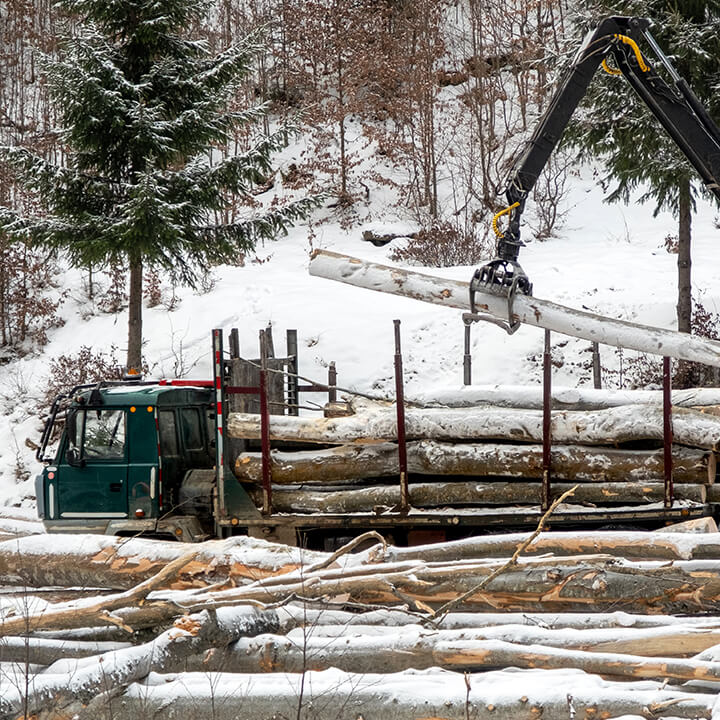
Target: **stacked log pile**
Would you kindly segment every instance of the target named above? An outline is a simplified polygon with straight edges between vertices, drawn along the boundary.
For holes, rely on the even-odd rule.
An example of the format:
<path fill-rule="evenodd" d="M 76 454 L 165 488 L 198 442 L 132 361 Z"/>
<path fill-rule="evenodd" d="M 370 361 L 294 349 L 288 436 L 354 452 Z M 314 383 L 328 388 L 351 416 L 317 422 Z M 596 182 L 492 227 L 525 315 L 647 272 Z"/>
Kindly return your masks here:
<path fill-rule="evenodd" d="M 720 683 L 720 543 L 717 532 L 689 534 L 677 528 L 659 533 L 560 533 L 497 535 L 411 548 L 388 547 L 375 532 L 362 539 L 379 541 L 364 551 L 353 552 L 359 541 L 334 553 L 315 553 L 241 537 L 189 546 L 132 539 L 80 536 L 70 542 L 42 545 L 36 536 L 0 543 L 1 576 L 23 584 L 24 593 L 3 594 L 0 604 L 0 716 L 4 718 L 192 717 L 196 720 L 387 718 L 394 720 L 492 718 L 712 718 Z M 55 597 L 37 591 L 46 583 L 55 585 Z"/>
<path fill-rule="evenodd" d="M 543 469 L 543 415 L 527 389 L 507 393 L 503 406 L 485 403 L 466 406 L 410 406 L 404 410 L 411 506 L 419 509 L 540 504 Z M 272 451 L 273 506 L 276 511 L 298 513 L 370 513 L 376 507 L 396 507 L 400 500 L 396 410 L 392 404 L 356 398 L 349 403 L 351 412 L 348 416 L 316 418 L 273 416 L 270 421 L 271 440 L 278 442 L 296 441 L 317 445 L 318 450 Z M 623 405 L 609 393 L 583 391 L 584 402 L 552 412 L 551 492 L 555 498 L 579 483 L 571 502 L 585 506 L 644 505 L 664 500 L 663 426 L 662 403 L 646 393 L 622 393 Z M 716 477 L 716 450 L 720 445 L 720 417 L 713 413 L 720 403 L 718 392 L 701 397 L 713 405 L 687 406 L 693 395 L 684 393 L 684 405 L 673 408 L 673 474 L 676 500 L 705 504 Z M 237 457 L 233 472 L 259 499 L 263 460 L 259 452 L 246 452 Z M 231 437 L 260 439 L 260 416 L 233 412 L 227 424 Z M 497 401 L 497 393 L 487 393 Z"/>

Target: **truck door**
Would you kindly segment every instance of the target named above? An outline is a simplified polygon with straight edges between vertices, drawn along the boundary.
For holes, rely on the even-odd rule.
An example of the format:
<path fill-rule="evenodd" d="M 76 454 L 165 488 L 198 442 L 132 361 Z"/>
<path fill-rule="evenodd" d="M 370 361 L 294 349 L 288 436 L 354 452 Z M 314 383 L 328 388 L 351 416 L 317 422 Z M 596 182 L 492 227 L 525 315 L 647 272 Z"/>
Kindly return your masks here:
<path fill-rule="evenodd" d="M 58 501 L 60 518 L 115 518 L 127 516 L 127 483 L 128 467 L 127 414 L 124 409 L 99 407 L 82 409 L 69 413 L 65 444 L 58 467 Z"/>

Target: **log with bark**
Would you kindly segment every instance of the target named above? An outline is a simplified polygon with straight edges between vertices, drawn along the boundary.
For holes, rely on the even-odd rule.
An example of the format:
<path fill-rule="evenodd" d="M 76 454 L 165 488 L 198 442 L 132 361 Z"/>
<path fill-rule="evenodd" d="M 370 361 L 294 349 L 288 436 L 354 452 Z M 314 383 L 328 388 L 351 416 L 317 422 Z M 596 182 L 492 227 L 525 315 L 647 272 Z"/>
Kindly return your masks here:
<path fill-rule="evenodd" d="M 497 385 L 465 385 L 453 387 L 435 387 L 407 393 L 405 397 L 407 404 L 418 406 L 467 407 L 483 405 L 524 409 L 541 409 L 543 405 L 543 385 Z M 553 384 L 551 389 L 552 407 L 556 410 L 597 410 L 626 405 L 663 405 L 663 390 L 640 390 L 598 389 L 586 387 L 566 387 Z M 698 388 L 674 389 L 671 393 L 672 406 L 691 408 L 714 412 L 720 407 L 720 388 Z"/>
<path fill-rule="evenodd" d="M 329 720 L 334 718 L 400 720 L 530 720 L 541 718 L 572 718 L 590 720 L 623 716 L 651 720 L 666 718 L 711 718 L 715 696 L 684 689 L 658 687 L 658 683 L 638 682 L 614 682 L 572 670 L 535 670 L 461 674 L 437 670 L 388 674 L 361 674 L 330 671 L 280 675 L 193 672 L 180 675 L 155 675 L 142 684 L 134 684 L 120 694 L 104 693 L 93 699 L 87 708 L 79 708 L 78 720 L 88 720 L 107 716 L 109 706 L 114 720 L 134 720 L 138 717 L 191 717 L 195 720 L 257 720 L 267 718 L 311 718 Z"/>
<path fill-rule="evenodd" d="M 541 501 L 542 481 L 532 482 L 441 482 L 413 482 L 409 483 L 409 503 L 412 508 L 432 508 L 510 505 L 520 506 L 539 505 Z M 325 489 L 314 487 L 301 487 L 294 489 L 279 487 L 273 489 L 273 507 L 276 512 L 332 514 L 355 513 L 372 513 L 378 508 L 391 509 L 401 504 L 401 486 L 397 483 L 393 485 L 375 485 L 362 488 L 344 489 Z M 599 505 L 630 505 L 655 503 L 663 501 L 665 488 L 661 482 L 618 482 L 614 483 L 590 483 L 578 486 L 573 495 L 572 502 Z M 706 497 L 706 488 L 701 485 L 677 485 L 674 498 L 704 504 Z M 567 483 L 553 483 L 550 493 L 553 500 L 575 486 Z M 262 489 L 253 486 L 250 495 L 257 504 L 262 504 Z"/>
<path fill-rule="evenodd" d="M 500 440 L 513 442 L 542 443 L 543 411 L 488 407 L 477 408 L 407 408 L 405 415 L 407 440 L 482 441 Z M 551 432 L 554 444 L 609 445 L 653 440 L 659 443 L 663 441 L 663 416 L 661 407 L 629 405 L 594 411 L 559 411 L 552 414 Z M 354 401 L 358 411 L 353 416 L 336 418 L 310 418 L 290 416 L 272 416 L 270 420 L 270 436 L 272 440 L 310 442 L 328 444 L 364 443 L 397 440 L 396 411 L 390 404 Z M 681 407 L 673 412 L 673 439 L 676 444 L 712 450 L 720 446 L 720 417 Z M 260 415 L 230 412 L 228 419 L 228 433 L 233 438 L 260 439 Z"/>
<path fill-rule="evenodd" d="M 477 295 L 476 304 L 479 311 L 484 312 L 499 320 L 519 322 L 594 342 L 716 366 L 720 366 L 720 342 L 673 331 L 627 322 L 569 308 L 548 301 L 518 293 L 513 301 L 512 318 L 508 318 L 508 301 L 504 296 L 480 290 Z M 469 311 L 469 283 L 432 276 L 397 267 L 390 267 L 328 251 L 318 250 L 313 253 L 309 268 L 310 275 L 338 281 L 359 287 L 402 296 L 448 307 Z"/>
<path fill-rule="evenodd" d="M 153 576 L 167 564 L 180 557 L 191 548 L 197 553 L 195 560 L 189 563 L 172 579 L 171 586 L 178 588 L 201 586 L 217 582 L 240 583 L 287 572 L 326 556 L 322 553 L 272 544 L 265 541 L 246 537 L 236 537 L 189 545 L 178 542 L 94 535 L 73 535 L 75 542 L 49 543 L 47 535 L 35 535 L 0 542 L 0 574 L 5 585 L 15 584 L 30 587 L 52 586 L 127 589 Z"/>
<path fill-rule="evenodd" d="M 720 662 L 661 656 L 632 655 L 621 652 L 583 649 L 580 639 L 575 644 L 566 636 L 555 640 L 558 644 L 526 642 L 522 639 L 540 635 L 547 640 L 546 633 L 529 631 L 525 629 L 501 628 L 494 632 L 482 631 L 413 631 L 405 627 L 402 632 L 388 632 L 380 635 L 356 636 L 349 634 L 328 637 L 305 631 L 284 635 L 262 635 L 238 640 L 227 648 L 227 653 L 218 652 L 209 662 L 190 663 L 190 669 L 222 670 L 241 673 L 277 672 L 281 673 L 328 669 L 332 667 L 350 672 L 373 672 L 392 673 L 410 669 L 422 670 L 434 667 L 467 671 L 505 667 L 536 668 L 552 669 L 574 667 L 590 673 L 638 679 L 705 680 L 720 684 Z M 488 634 L 518 639 L 514 641 L 485 638 Z M 607 642 L 611 648 L 623 644 Z"/>
<path fill-rule="evenodd" d="M 421 475 L 487 476 L 513 478 L 541 478 L 543 473 L 543 451 L 541 446 L 492 443 L 453 443 L 425 440 L 407 443 L 408 472 Z M 274 450 L 271 454 L 273 482 L 277 484 L 331 484 L 358 478 L 374 478 L 399 474 L 398 447 L 395 443 L 382 442 L 369 444 L 348 444 L 325 449 L 289 452 Z M 664 471 L 663 450 L 632 450 L 613 448 L 596 448 L 578 445 L 555 445 L 551 452 L 552 479 L 579 482 L 612 482 L 662 480 Z M 675 445 L 673 449 L 673 478 L 675 483 L 713 484 L 716 476 L 716 458 L 714 453 Z M 238 456 L 234 466 L 235 475 L 242 482 L 262 483 L 262 454 L 257 452 L 247 452 Z"/>

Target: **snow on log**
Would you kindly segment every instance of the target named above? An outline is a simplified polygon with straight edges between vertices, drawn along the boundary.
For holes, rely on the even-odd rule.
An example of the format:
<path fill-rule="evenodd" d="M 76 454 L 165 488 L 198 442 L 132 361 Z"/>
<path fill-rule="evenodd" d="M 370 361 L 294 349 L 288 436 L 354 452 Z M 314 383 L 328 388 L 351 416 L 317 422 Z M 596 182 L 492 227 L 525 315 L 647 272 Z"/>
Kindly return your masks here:
<path fill-rule="evenodd" d="M 542 443 L 542 411 L 487 406 L 467 408 L 407 408 L 405 415 L 407 440 L 468 440 L 481 441 L 504 440 L 533 443 Z M 629 405 L 594 411 L 559 411 L 552 414 L 552 442 L 563 444 L 609 445 L 647 440 L 663 441 L 663 416 L 661 407 Z M 270 416 L 270 435 L 272 440 L 295 441 L 335 444 L 393 441 L 397 439 L 396 413 L 392 406 L 379 403 L 357 404 L 357 411 L 354 415 L 334 418 L 310 418 L 291 416 Z M 673 438 L 676 444 L 708 449 L 720 448 L 720 418 L 694 409 L 678 408 L 673 413 Z M 228 433 L 233 438 L 260 439 L 260 414 L 230 413 L 228 419 Z"/>
<path fill-rule="evenodd" d="M 80 708 L 108 686 L 119 687 L 146 677 L 151 672 L 183 671 L 188 657 L 225 644 L 246 635 L 253 635 L 272 629 L 267 620 L 273 616 L 264 616 L 248 608 L 227 608 L 212 612 L 205 611 L 194 615 L 185 615 L 176 620 L 172 627 L 153 640 L 142 645 L 114 650 L 86 659 L 66 658 L 58 660 L 34 679 L 27 690 L 22 687 L 4 687 L 0 702 L 0 717 L 16 717 L 27 701 L 27 709 L 36 713 L 43 710 L 57 711 L 66 708 L 67 715 L 58 713 L 57 717 L 72 717 L 73 709 Z"/>
<path fill-rule="evenodd" d="M 47 535 L 35 535 L 0 542 L 0 574 L 5 584 L 17 584 L 35 587 L 52 586 L 71 586 L 128 589 L 153 576 L 168 564 L 191 549 L 197 553 L 196 557 L 168 581 L 170 587 L 181 588 L 206 585 L 217 581 L 241 583 L 285 573 L 326 556 L 322 553 L 279 545 L 247 537 L 236 537 L 189 545 L 177 542 L 95 535 L 54 535 L 49 543 Z"/>
<path fill-rule="evenodd" d="M 225 653 L 218 653 L 208 662 L 197 662 L 188 669 L 222 670 L 240 673 L 256 672 L 297 673 L 304 669 L 325 670 L 332 667 L 350 672 L 375 672 L 392 673 L 410 669 L 423 670 L 432 668 L 476 670 L 503 667 L 538 668 L 548 669 L 574 667 L 590 673 L 630 678 L 692 680 L 707 680 L 720 684 L 720 662 L 704 661 L 657 655 L 651 657 L 617 652 L 612 648 L 621 647 L 623 643 L 606 641 L 610 651 L 580 649 L 586 641 L 574 640 L 565 633 L 555 634 L 523 628 L 500 628 L 489 631 L 420 631 L 404 627 L 401 632 L 391 632 L 375 635 L 356 636 L 345 634 L 334 637 L 320 636 L 312 631 L 295 631 L 287 635 L 260 635 L 253 638 L 241 638 L 231 645 Z M 515 637 L 513 642 L 492 637 Z M 533 638 L 551 641 L 543 643 L 533 642 Z M 711 634 L 705 638 L 708 644 L 712 642 Z M 624 643 L 636 648 L 637 643 Z"/>
<path fill-rule="evenodd" d="M 605 317 L 569 308 L 539 298 L 516 294 L 513 305 L 513 320 L 587 340 L 609 345 L 716 366 L 720 366 L 720 342 L 695 336 Z M 309 267 L 310 274 L 364 288 L 402 296 L 469 312 L 469 283 L 432 276 L 401 268 L 387 266 L 324 250 L 316 250 L 312 256 Z M 500 320 L 508 320 L 508 298 L 488 292 L 477 292 L 476 307 Z"/>
<path fill-rule="evenodd" d="M 496 385 L 463 385 L 448 387 L 433 387 L 406 394 L 406 401 L 411 404 L 425 406 L 468 407 L 478 405 L 489 405 L 527 409 L 541 409 L 543 405 L 543 385 Z M 553 385 L 551 389 L 553 408 L 557 410 L 596 410 L 625 405 L 648 404 L 663 405 L 662 390 L 597 389 L 588 387 L 568 387 Z M 671 393 L 672 406 L 694 408 L 706 408 L 713 412 L 720 407 L 720 388 L 705 388 L 674 389 Z"/>
<path fill-rule="evenodd" d="M 420 475 L 488 476 L 518 478 L 541 478 L 543 473 L 543 454 L 541 446 L 485 443 L 453 443 L 426 440 L 407 443 L 408 472 Z M 399 474 L 398 447 L 393 443 L 382 442 L 370 444 L 348 444 L 327 449 L 289 452 L 272 450 L 272 481 L 277 484 L 327 484 L 359 478 L 373 478 Z M 555 445 L 551 452 L 552 479 L 579 482 L 611 482 L 661 480 L 664 470 L 662 450 L 631 450 L 573 445 Z M 675 483 L 712 484 L 715 480 L 716 467 L 715 454 L 676 445 L 673 449 L 673 478 Z M 242 482 L 262 483 L 262 454 L 257 452 L 239 454 L 234 466 L 235 475 Z"/>
<path fill-rule="evenodd" d="M 656 533 L 637 531 L 586 531 L 574 530 L 570 532 L 543 532 L 523 551 L 524 556 L 551 554 L 555 556 L 571 557 L 594 553 L 639 560 L 695 560 L 720 558 L 720 536 L 713 534 L 689 534 L 660 531 Z M 398 562 L 408 560 L 423 560 L 427 562 L 468 560 L 472 559 L 509 557 L 532 533 L 503 533 L 505 534 L 477 536 L 439 543 L 409 547 L 388 546 L 379 557 L 385 562 Z M 377 551 L 371 549 L 363 555 L 371 562 Z"/>
<path fill-rule="evenodd" d="M 410 482 L 409 487 L 409 503 L 412 508 L 432 508 L 466 506 L 511 505 L 537 505 L 541 503 L 542 483 L 538 482 L 439 482 L 426 483 Z M 329 490 L 304 487 L 293 489 L 279 487 L 273 489 L 273 506 L 276 512 L 299 513 L 322 513 L 333 514 L 370 512 L 379 507 L 392 508 L 401 504 L 401 490 L 399 484 L 391 485 L 377 485 L 356 489 Z M 624 505 L 660 502 L 664 499 L 664 484 L 660 482 L 643 482 L 591 483 L 578 486 L 572 497 L 572 503 L 591 503 L 595 505 L 620 504 Z M 703 503 L 706 499 L 706 488 L 701 485 L 677 485 L 675 489 L 675 499 Z M 570 483 L 552 483 L 551 498 L 556 498 L 575 486 Z M 251 494 L 257 505 L 262 503 L 262 491 L 255 487 Z"/>
<path fill-rule="evenodd" d="M 468 720 L 536 720 L 540 718 L 576 718 L 584 720 L 625 716 L 648 718 L 711 718 L 715 696 L 681 689 L 658 687 L 658 683 L 645 681 L 615 682 L 572 669 L 568 670 L 510 670 L 468 674 L 435 670 L 382 674 L 347 673 L 336 670 L 280 675 L 193 672 L 180 675 L 152 675 L 146 682 L 133 684 L 122 694 L 99 694 L 79 716 L 79 720 L 101 717 L 111 702 L 113 720 L 134 720 L 138 717 L 191 717 L 195 720 L 257 720 L 261 718 L 313 718 L 329 720 L 334 718 L 400 720 Z"/>

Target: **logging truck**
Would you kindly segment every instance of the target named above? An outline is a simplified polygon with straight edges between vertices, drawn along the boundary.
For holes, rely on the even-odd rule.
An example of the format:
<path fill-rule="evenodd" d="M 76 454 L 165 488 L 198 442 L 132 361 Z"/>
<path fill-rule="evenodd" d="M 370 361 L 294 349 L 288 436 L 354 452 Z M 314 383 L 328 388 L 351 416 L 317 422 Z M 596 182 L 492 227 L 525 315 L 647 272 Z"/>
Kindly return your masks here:
<path fill-rule="evenodd" d="M 549 441 L 550 407 L 546 401 L 544 417 L 517 417 L 507 408 L 478 408 L 471 419 L 434 415 L 434 409 L 416 410 L 389 418 L 387 408 L 345 408 L 351 417 L 335 417 L 343 408 L 330 396 L 324 419 L 305 428 L 299 416 L 294 431 L 284 435 L 277 414 L 295 414 L 298 406 L 297 346 L 288 347 L 288 358 L 274 359 L 265 347 L 258 362 L 248 364 L 234 352 L 224 354 L 222 331 L 213 330 L 213 381 L 119 382 L 77 387 L 56 400 L 44 429 L 37 458 L 46 465 L 36 481 L 38 511 L 48 530 L 170 536 L 190 541 L 242 532 L 288 543 L 331 544 L 366 529 L 379 529 L 400 543 L 461 536 L 501 528 L 534 526 L 553 497 L 579 482 L 572 504 L 554 514 L 552 524 L 578 526 L 650 525 L 715 514 L 715 451 L 720 445 L 720 418 L 688 409 L 675 421 L 676 438 L 668 433 L 669 389 L 665 398 L 665 413 L 642 412 L 640 423 L 611 408 L 601 419 L 556 417 L 552 448 Z M 521 215 L 527 198 L 599 65 L 624 76 L 696 169 L 707 189 L 720 199 L 720 131 L 655 41 L 644 18 L 610 17 L 587 35 L 552 100 L 509 175 L 506 193 L 509 206 L 492 220 L 498 236 L 497 257 L 476 271 L 464 290 L 432 292 L 433 301 L 456 307 L 460 291 L 470 301 L 466 321 L 491 320 L 513 333 L 521 320 L 550 327 L 547 317 L 563 308 L 532 298 L 532 284 L 518 263 Z M 653 352 L 720 365 L 720 350 L 710 341 L 643 327 Z M 614 344 L 633 347 L 637 326 L 610 320 Z M 401 293 L 405 282 L 398 271 L 389 280 L 373 282 L 372 288 Z M 576 314 L 554 329 L 585 338 Z M 639 47 L 647 45 L 659 61 L 670 84 L 656 72 Z M 311 264 L 321 274 L 332 253 L 320 253 Z M 344 268 L 342 281 L 353 282 L 359 264 Z M 456 431 L 428 438 L 426 428 L 452 428 Z M 56 455 L 47 458 L 45 452 L 60 430 Z M 591 432 L 614 425 L 617 435 Z M 504 214 L 510 221 L 503 233 L 497 223 Z M 578 428 L 590 429 L 581 437 L 573 437 Z M 254 410 L 245 401 L 255 393 Z M 599 437 L 600 449 L 587 449 Z M 405 408 L 400 394 L 395 407 Z"/>

